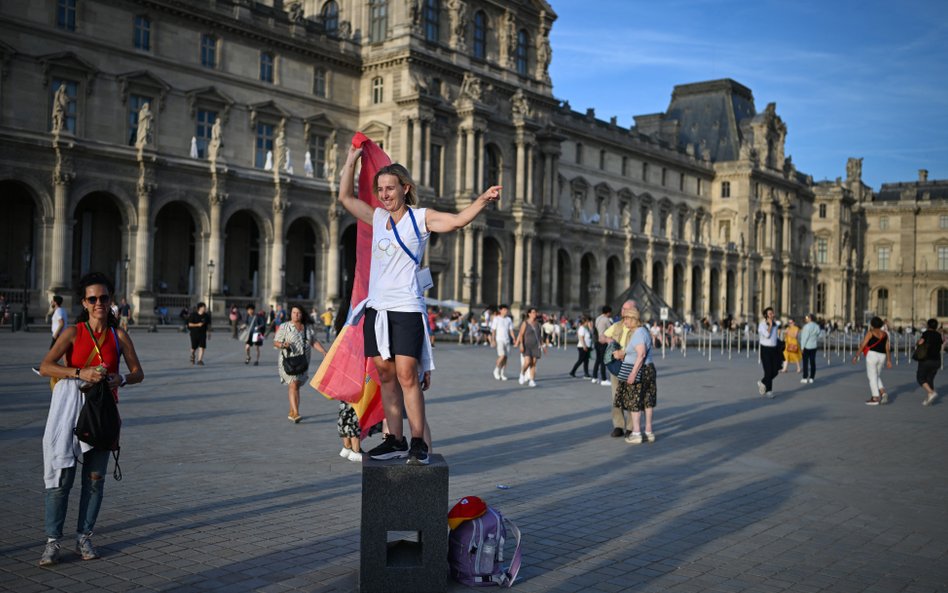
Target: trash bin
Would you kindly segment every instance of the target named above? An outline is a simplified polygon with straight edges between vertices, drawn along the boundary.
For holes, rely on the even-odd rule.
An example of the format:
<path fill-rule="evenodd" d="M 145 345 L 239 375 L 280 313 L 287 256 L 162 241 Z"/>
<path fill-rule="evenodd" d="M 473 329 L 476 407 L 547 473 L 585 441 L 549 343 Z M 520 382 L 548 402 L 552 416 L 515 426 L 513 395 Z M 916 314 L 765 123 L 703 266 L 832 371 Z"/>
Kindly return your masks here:
<path fill-rule="evenodd" d="M 18 313 L 14 312 L 12 315 L 12 324 L 11 324 L 13 332 L 22 331 L 23 319 L 22 313 Z"/>

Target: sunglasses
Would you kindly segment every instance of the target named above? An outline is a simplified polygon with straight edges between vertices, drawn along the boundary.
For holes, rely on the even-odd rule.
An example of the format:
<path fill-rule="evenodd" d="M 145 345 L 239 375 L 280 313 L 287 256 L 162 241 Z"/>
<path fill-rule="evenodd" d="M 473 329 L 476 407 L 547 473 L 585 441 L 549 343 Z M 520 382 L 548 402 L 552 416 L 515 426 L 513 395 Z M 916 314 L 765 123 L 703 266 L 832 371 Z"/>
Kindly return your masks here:
<path fill-rule="evenodd" d="M 88 296 L 84 298 L 89 304 L 94 305 L 98 303 L 106 304 L 111 301 L 111 296 L 106 294 L 105 295 L 93 296 Z"/>

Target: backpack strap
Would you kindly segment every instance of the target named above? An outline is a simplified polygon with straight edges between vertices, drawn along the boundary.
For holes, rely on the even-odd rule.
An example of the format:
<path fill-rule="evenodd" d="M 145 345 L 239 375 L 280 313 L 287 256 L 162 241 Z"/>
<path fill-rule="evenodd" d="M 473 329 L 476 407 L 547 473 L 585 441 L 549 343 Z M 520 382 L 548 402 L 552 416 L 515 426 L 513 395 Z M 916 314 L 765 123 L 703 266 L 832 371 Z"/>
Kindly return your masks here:
<path fill-rule="evenodd" d="M 508 588 L 512 586 L 517 576 L 521 566 L 522 561 L 521 542 L 521 532 L 515 523 L 505 517 L 504 520 L 507 524 L 509 531 L 514 535 L 516 542 L 515 550 L 511 559 L 511 563 L 503 573 L 504 579 L 501 585 Z"/>

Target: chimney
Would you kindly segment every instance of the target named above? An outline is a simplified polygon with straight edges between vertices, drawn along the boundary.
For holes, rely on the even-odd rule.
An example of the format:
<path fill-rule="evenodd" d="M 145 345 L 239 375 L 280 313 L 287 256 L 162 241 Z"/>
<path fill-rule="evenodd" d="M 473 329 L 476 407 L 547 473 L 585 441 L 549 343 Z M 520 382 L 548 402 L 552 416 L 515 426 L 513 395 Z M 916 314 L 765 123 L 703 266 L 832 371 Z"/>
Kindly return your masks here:
<path fill-rule="evenodd" d="M 921 183 L 927 183 L 928 177 L 928 170 L 926 169 L 919 169 L 918 172 L 918 182 Z"/>

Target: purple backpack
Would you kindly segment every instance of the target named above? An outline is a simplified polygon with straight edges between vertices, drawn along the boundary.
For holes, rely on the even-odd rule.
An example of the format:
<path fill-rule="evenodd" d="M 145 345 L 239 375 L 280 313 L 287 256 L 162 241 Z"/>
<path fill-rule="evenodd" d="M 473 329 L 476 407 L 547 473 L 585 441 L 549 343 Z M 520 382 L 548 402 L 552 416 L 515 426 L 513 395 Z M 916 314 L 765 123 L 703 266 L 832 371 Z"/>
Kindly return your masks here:
<path fill-rule="evenodd" d="M 505 518 L 496 510 L 488 505 L 486 512 L 479 517 L 465 521 L 450 532 L 448 558 L 451 576 L 461 583 L 470 586 L 496 586 L 511 587 L 519 571 L 521 563 L 521 534 L 519 528 L 511 521 Z M 509 566 L 504 566 L 504 546 L 507 537 L 508 529 L 515 538 L 516 546 Z"/>

